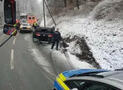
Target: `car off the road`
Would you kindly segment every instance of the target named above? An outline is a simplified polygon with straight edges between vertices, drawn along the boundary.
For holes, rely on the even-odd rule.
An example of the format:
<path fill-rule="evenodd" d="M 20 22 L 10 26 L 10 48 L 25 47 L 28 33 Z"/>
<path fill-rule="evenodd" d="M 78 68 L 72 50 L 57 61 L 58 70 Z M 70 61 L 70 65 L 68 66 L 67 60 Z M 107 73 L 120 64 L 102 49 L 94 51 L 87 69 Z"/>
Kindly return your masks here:
<path fill-rule="evenodd" d="M 52 41 L 52 40 L 54 33 L 55 29 L 54 28 L 42 27 L 38 27 L 38 28 L 34 30 L 33 35 L 32 39 L 33 37 L 33 42 L 44 42 L 51 43 Z"/>
<path fill-rule="evenodd" d="M 79 70 L 74 70 L 66 71 L 60 74 L 59 74 L 54 83 L 54 87 L 56 87 L 52 90 L 123 90 L 123 72 L 122 70 L 112 71 L 105 70 L 99 69 L 81 69 Z"/>

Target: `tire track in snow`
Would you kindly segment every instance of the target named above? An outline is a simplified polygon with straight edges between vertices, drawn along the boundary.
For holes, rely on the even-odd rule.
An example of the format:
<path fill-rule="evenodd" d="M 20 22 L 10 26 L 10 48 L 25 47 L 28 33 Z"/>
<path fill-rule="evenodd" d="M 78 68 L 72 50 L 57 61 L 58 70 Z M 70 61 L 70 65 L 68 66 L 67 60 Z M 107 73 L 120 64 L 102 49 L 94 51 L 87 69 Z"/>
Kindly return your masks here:
<path fill-rule="evenodd" d="M 30 35 L 26 35 L 25 38 L 26 41 L 28 41 L 29 47 L 28 48 L 32 55 L 33 57 L 34 55 L 34 60 L 37 64 L 41 66 L 41 67 L 45 72 L 49 74 L 53 77 L 57 77 L 56 76 L 53 71 L 52 68 L 52 66 L 46 59 L 43 55 L 34 44 L 30 38 L 31 36 Z"/>

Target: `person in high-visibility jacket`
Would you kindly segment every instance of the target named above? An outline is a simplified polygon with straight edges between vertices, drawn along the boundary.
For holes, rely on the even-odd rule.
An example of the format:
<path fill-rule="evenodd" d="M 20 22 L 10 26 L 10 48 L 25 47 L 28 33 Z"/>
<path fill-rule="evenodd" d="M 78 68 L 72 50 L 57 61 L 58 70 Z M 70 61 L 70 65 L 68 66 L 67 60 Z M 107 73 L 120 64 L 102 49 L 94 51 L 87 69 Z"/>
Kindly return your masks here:
<path fill-rule="evenodd" d="M 14 26 L 18 31 L 20 27 L 20 22 L 17 18 L 16 20 L 16 24 L 15 22 Z"/>
<path fill-rule="evenodd" d="M 36 28 L 40 26 L 38 25 L 36 21 L 33 25 L 34 29 L 38 29 Z"/>

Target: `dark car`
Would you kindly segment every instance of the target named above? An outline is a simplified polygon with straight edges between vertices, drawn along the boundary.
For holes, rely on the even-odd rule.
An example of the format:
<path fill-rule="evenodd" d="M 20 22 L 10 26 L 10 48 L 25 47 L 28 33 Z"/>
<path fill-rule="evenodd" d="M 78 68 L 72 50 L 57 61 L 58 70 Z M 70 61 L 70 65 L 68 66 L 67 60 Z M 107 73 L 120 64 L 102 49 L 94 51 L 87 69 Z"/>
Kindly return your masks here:
<path fill-rule="evenodd" d="M 37 42 L 46 42 L 51 43 L 52 41 L 53 36 L 55 29 L 53 28 L 42 27 L 38 27 L 33 33 L 33 41 L 35 42 L 39 41 Z"/>
<path fill-rule="evenodd" d="M 54 88 L 55 86 L 54 90 L 123 90 L 123 72 L 122 70 L 116 71 L 111 71 L 99 69 L 81 69 L 79 70 L 74 70 L 66 71 L 60 74 L 59 74 L 54 83 Z"/>

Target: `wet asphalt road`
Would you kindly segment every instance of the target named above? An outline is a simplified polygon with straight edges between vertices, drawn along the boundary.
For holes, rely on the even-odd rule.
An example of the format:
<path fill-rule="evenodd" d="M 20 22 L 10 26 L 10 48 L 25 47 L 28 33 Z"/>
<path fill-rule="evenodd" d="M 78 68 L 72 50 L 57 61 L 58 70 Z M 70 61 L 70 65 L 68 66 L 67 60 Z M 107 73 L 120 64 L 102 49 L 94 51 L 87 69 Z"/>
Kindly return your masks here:
<path fill-rule="evenodd" d="M 50 46 L 46 45 L 35 44 L 33 43 L 31 38 L 31 34 L 19 34 L 15 37 L 13 37 L 1 48 L 0 49 L 0 90 L 52 90 L 53 86 L 53 82 L 58 73 L 63 72 L 61 71 L 72 69 L 71 65 L 64 60 L 66 58 L 58 58 L 58 54 L 57 51 L 55 52 L 49 49 Z M 39 50 L 40 53 L 38 58 L 41 60 L 40 63 L 36 62 L 36 60 L 37 56 L 33 55 L 31 49 L 34 49 L 32 48 Z M 1 35 L 0 38 L 0 43 L 5 39 L 8 37 L 5 35 Z M 43 65 L 44 61 L 48 63 L 47 65 Z M 28 36 L 27 40 L 26 41 L 25 37 Z M 44 58 L 42 60 L 42 57 L 46 57 Z M 57 56 L 55 56 L 56 54 Z"/>

